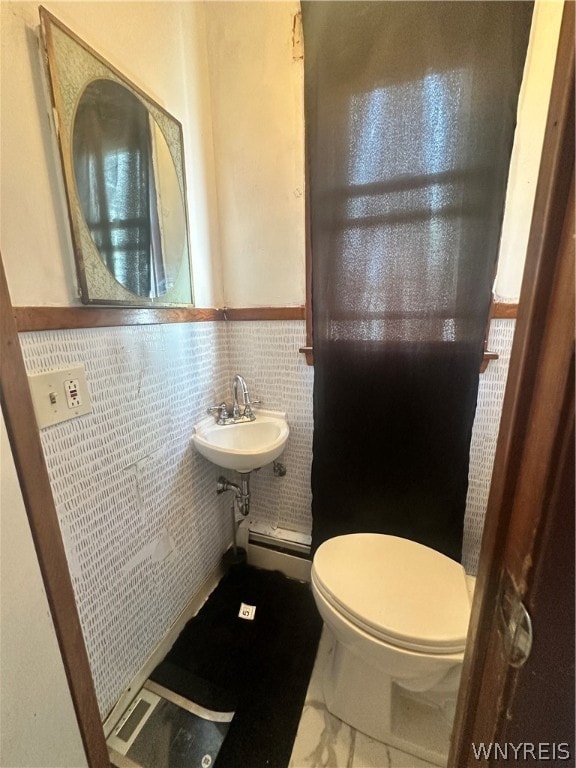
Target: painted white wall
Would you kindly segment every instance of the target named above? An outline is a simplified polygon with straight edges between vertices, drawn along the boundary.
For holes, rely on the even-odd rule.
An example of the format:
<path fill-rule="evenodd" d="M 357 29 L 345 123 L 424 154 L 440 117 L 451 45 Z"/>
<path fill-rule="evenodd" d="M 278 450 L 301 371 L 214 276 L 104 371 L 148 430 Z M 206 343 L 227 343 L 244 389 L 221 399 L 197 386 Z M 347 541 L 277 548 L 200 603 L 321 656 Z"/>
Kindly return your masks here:
<path fill-rule="evenodd" d="M 556 53 L 563 8 L 563 0 L 536 0 L 522 86 L 519 97 L 518 120 L 512 154 L 501 240 L 497 275 L 494 286 L 494 292 L 497 299 L 506 302 L 517 302 L 519 297 L 540 162 Z"/>
<path fill-rule="evenodd" d="M 305 301 L 304 158 L 303 60 L 293 58 L 292 35 L 294 16 L 300 9 L 300 2 L 208 2 L 205 7 L 214 137 L 214 151 L 218 197 L 221 252 L 224 277 L 224 302 L 229 306 L 302 305 Z"/>
<path fill-rule="evenodd" d="M 13 305 L 80 305 L 57 147 L 49 118 L 38 49 L 38 3 L 1 0 L 1 142 L 0 147 L 2 215 L 0 221 L 0 241 Z M 200 13 L 196 3 L 120 2 L 46 2 L 44 6 L 179 120 L 183 124 L 193 273 L 198 306 L 221 305 L 222 295 L 214 201 L 215 195 L 204 32 Z"/>
<path fill-rule="evenodd" d="M 191 118 L 183 127 L 188 146 L 186 154 L 188 208 L 195 304 L 200 307 L 220 307 L 225 304 L 223 274 L 221 261 L 213 132 L 213 123 L 204 10 L 204 2 L 181 3 L 182 25 L 182 60 L 183 70 L 188 72 L 188 84 L 185 90 L 187 113 Z"/>
<path fill-rule="evenodd" d="M 60 768 L 79 768 L 87 764 L 69 691 L 19 485 L 2 413 L 0 429 L 0 462 L 2 482 L 0 488 L 0 764 L 5 767 L 42 768 L 53 766 Z"/>
<path fill-rule="evenodd" d="M 292 56 L 292 17 L 300 10 L 297 0 L 251 0 L 235 2 L 47 2 L 45 6 L 180 120 L 184 130 L 193 275 L 197 306 L 236 306 L 299 305 L 305 302 L 303 63 Z M 36 50 L 37 3 L 2 0 L 1 191 L 0 243 L 14 305 L 67 305 L 79 302 L 59 161 L 51 129 Z M 563 0 L 537 0 L 519 108 L 519 119 L 512 159 L 495 293 L 500 300 L 514 301 L 518 299 L 546 116 Z"/>

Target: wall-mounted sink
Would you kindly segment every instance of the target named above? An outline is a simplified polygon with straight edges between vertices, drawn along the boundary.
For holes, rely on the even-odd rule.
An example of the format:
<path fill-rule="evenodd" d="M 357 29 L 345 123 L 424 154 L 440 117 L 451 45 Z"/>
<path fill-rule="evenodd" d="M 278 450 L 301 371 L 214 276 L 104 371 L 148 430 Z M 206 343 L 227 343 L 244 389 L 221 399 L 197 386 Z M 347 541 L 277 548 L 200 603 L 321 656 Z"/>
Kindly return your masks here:
<path fill-rule="evenodd" d="M 266 465 L 276 459 L 283 451 L 289 435 L 289 430 L 285 413 L 258 409 L 255 421 L 223 425 L 216 424 L 213 417 L 204 418 L 196 425 L 192 439 L 195 449 L 208 460 L 221 467 L 245 473 Z"/>

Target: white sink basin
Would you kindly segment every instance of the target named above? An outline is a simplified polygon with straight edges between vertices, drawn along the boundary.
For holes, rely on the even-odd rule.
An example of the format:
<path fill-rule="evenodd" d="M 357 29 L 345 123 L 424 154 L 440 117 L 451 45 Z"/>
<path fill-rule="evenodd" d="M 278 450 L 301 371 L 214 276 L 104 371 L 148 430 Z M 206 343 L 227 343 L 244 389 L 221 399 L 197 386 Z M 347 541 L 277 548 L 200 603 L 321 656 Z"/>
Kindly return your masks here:
<path fill-rule="evenodd" d="M 249 472 L 275 460 L 283 451 L 289 435 L 289 430 L 285 413 L 258 409 L 255 421 L 220 426 L 216 424 L 214 417 L 210 416 L 202 420 L 196 425 L 192 439 L 195 449 L 206 458 L 218 466 L 240 472 Z"/>

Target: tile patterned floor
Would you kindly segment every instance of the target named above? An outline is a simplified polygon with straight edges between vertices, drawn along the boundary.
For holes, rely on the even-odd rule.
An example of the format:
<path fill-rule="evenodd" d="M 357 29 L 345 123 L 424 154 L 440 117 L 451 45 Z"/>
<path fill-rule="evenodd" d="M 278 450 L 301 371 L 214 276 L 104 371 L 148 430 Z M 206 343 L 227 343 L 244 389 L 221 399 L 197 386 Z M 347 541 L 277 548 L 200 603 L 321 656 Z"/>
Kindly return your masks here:
<path fill-rule="evenodd" d="M 375 740 L 357 731 L 330 714 L 325 707 L 322 691 L 321 676 L 325 661 L 332 648 L 332 639 L 324 629 L 321 639 L 301 718 L 290 761 L 289 768 L 436 768 L 432 764 Z"/>

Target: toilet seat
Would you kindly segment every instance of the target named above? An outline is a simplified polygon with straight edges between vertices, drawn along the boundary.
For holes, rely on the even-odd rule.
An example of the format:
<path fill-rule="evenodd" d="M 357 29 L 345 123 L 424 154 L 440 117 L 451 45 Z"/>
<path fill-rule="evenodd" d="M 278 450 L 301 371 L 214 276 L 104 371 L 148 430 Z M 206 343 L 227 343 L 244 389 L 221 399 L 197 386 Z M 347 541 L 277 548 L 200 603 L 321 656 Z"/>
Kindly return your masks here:
<path fill-rule="evenodd" d="M 434 550 L 410 540 L 383 534 L 350 534 L 329 539 L 318 548 L 312 565 L 312 578 L 314 586 L 332 606 L 354 624 L 376 638 L 395 646 L 417 652 L 432 654 L 449 654 L 462 652 L 465 646 L 470 612 L 470 601 L 464 570 L 460 564 Z"/>

